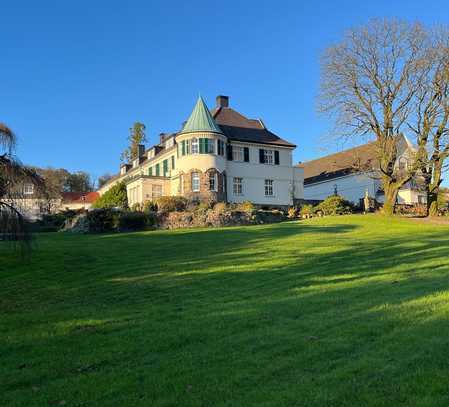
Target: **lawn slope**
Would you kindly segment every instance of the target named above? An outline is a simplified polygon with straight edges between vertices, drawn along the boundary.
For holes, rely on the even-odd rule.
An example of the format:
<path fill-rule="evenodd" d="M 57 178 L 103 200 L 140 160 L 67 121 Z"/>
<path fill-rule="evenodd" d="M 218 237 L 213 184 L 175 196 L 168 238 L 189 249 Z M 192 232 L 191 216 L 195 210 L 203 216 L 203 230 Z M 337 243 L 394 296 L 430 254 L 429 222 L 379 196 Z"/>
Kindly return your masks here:
<path fill-rule="evenodd" d="M 32 261 L 25 265 L 15 257 L 4 243 L 0 243 L 0 406 L 293 406 L 449 406 L 449 227 L 420 224 L 404 220 L 390 220 L 373 216 L 348 216 L 252 227 L 166 231 L 109 235 L 44 234 L 38 237 Z"/>

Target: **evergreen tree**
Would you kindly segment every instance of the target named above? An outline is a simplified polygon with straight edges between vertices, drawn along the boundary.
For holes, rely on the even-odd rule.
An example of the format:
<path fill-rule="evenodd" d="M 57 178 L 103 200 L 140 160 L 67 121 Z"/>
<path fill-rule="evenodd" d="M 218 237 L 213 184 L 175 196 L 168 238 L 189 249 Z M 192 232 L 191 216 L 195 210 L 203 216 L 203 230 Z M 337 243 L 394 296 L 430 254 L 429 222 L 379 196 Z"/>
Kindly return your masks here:
<path fill-rule="evenodd" d="M 135 122 L 132 128 L 130 128 L 130 133 L 128 137 L 128 140 L 130 144 L 128 148 L 121 154 L 121 160 L 124 162 L 130 162 L 138 157 L 138 145 L 143 144 L 147 141 L 145 132 L 146 128 L 144 124 L 139 122 Z"/>

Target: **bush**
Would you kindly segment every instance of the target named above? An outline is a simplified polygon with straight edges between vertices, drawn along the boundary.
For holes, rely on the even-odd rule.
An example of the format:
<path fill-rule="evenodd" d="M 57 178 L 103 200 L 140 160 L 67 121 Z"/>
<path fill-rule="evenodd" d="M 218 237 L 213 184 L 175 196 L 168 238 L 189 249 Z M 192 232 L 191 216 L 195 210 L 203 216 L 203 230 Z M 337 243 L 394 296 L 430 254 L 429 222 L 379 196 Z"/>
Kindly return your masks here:
<path fill-rule="evenodd" d="M 288 216 L 289 219 L 293 219 L 297 218 L 298 214 L 298 209 L 295 207 L 289 207 L 287 216 Z"/>
<path fill-rule="evenodd" d="M 134 203 L 131 207 L 131 211 L 134 212 L 142 212 L 143 210 L 143 205 L 140 203 Z"/>
<path fill-rule="evenodd" d="M 96 209 L 92 210 L 87 213 L 87 217 L 89 225 L 89 231 L 95 233 L 113 232 L 117 230 L 121 213 L 120 211 L 110 208 L 103 208 L 101 209 Z"/>
<path fill-rule="evenodd" d="M 119 218 L 118 227 L 119 231 L 133 231 L 142 230 L 146 227 L 147 223 L 147 215 L 140 211 L 134 211 L 130 212 L 124 212 L 120 214 Z"/>
<path fill-rule="evenodd" d="M 164 213 L 184 211 L 187 205 L 187 201 L 184 197 L 173 196 L 169 196 L 165 197 L 161 197 L 156 200 L 158 211 Z"/>
<path fill-rule="evenodd" d="M 313 216 L 314 214 L 314 209 L 313 205 L 308 204 L 304 204 L 306 205 L 303 205 L 300 211 L 301 216 L 305 218 L 308 218 Z"/>
<path fill-rule="evenodd" d="M 221 214 L 226 212 L 228 208 L 228 206 L 223 202 L 218 202 L 214 204 L 213 211 L 218 214 Z"/>
<path fill-rule="evenodd" d="M 143 205 L 143 211 L 148 214 L 149 213 L 158 211 L 158 206 L 156 202 L 154 201 L 145 201 Z"/>
<path fill-rule="evenodd" d="M 244 201 L 244 202 L 237 204 L 236 210 L 243 212 L 252 213 L 255 209 L 255 207 L 253 203 L 249 201 Z"/>
<path fill-rule="evenodd" d="M 126 186 L 124 182 L 119 182 L 113 186 L 101 196 L 96 200 L 92 206 L 94 208 L 116 208 L 127 209 L 128 205 Z"/>
<path fill-rule="evenodd" d="M 348 201 L 347 201 L 342 197 L 338 195 L 334 195 L 327 198 L 316 207 L 316 212 L 321 211 L 325 215 L 336 215 L 349 214 L 353 212 L 353 205 Z"/>

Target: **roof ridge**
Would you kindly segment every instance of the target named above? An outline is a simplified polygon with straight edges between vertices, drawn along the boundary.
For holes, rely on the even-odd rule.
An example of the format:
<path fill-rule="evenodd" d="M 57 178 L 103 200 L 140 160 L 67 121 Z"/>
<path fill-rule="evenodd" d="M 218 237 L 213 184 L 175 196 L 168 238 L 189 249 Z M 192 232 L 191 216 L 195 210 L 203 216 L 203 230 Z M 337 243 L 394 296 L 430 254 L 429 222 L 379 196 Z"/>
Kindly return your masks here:
<path fill-rule="evenodd" d="M 352 151 L 355 150 L 362 149 L 360 148 L 371 146 L 369 145 L 373 145 L 376 143 L 373 141 L 371 142 L 370 142 L 353 147 L 352 147 L 348 149 L 336 152 L 310 160 L 299 163 L 296 165 L 304 165 L 308 164 L 327 158 L 341 154 L 347 153 Z"/>

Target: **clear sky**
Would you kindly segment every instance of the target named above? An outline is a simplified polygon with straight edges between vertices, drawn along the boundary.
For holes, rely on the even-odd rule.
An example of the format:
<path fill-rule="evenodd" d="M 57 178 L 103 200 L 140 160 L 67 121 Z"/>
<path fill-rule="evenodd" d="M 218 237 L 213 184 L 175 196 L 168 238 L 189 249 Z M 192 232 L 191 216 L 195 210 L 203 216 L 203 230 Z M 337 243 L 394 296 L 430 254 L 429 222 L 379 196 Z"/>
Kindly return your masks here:
<path fill-rule="evenodd" d="M 104 1 L 16 0 L 0 2 L 0 120 L 8 124 L 17 133 L 20 143 L 17 152 L 23 162 L 31 165 L 61 167 L 71 170 L 85 170 L 96 176 L 118 170 L 120 153 L 125 147 L 129 128 L 134 121 L 143 121 L 147 126 L 150 145 L 156 142 L 159 133 L 178 130 L 191 111 L 199 92 L 212 108 L 217 94 L 230 95 L 230 106 L 252 118 L 262 118 L 271 131 L 298 145 L 294 155 L 295 161 L 304 161 L 336 150 L 338 146 L 322 142 L 322 136 L 331 128 L 331 122 L 316 114 L 316 98 L 319 85 L 319 57 L 325 48 L 340 39 L 345 29 L 364 23 L 371 17 L 397 17 L 431 23 L 449 23 L 449 4 L 447 0 L 424 1 L 406 0 L 220 1 Z"/>

